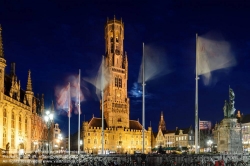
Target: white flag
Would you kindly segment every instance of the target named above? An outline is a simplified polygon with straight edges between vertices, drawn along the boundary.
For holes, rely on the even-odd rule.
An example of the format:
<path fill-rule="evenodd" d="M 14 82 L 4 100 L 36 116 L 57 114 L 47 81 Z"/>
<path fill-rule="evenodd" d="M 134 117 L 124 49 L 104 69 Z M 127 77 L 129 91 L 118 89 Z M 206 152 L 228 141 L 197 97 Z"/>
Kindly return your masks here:
<path fill-rule="evenodd" d="M 231 52 L 229 43 L 223 40 L 213 40 L 206 38 L 202 37 L 198 37 L 197 42 L 197 74 L 200 75 L 206 74 L 205 75 L 209 76 L 212 71 L 230 67 L 235 65 L 236 63 L 235 59 Z"/>

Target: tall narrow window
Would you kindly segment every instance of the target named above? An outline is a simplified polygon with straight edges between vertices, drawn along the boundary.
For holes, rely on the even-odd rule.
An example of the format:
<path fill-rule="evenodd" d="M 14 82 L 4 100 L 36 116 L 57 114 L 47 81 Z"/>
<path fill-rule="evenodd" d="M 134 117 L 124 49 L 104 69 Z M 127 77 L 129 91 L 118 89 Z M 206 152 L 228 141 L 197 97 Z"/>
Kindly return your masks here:
<path fill-rule="evenodd" d="M 6 109 L 4 109 L 3 114 L 3 126 L 7 126 L 7 114 Z"/>
<path fill-rule="evenodd" d="M 7 132 L 6 127 L 3 127 L 3 147 L 5 147 L 7 143 Z"/>
<path fill-rule="evenodd" d="M 15 116 L 13 111 L 12 110 L 11 119 L 11 128 L 15 128 Z"/>
<path fill-rule="evenodd" d="M 27 137 L 27 132 L 28 124 L 28 120 L 26 116 L 25 121 L 25 134 Z"/>
<path fill-rule="evenodd" d="M 13 127 L 11 130 L 11 147 L 14 148 L 15 148 L 15 133 Z"/>
<path fill-rule="evenodd" d="M 14 130 L 15 126 L 15 118 L 14 111 L 12 111 L 11 118 L 11 147 L 14 148 L 15 148 L 15 128 Z"/>
<path fill-rule="evenodd" d="M 115 78 L 115 86 L 118 87 L 118 78 Z"/>
<path fill-rule="evenodd" d="M 22 121 L 21 123 L 22 119 L 20 114 L 19 119 L 19 131 L 21 131 L 22 127 L 21 128 Z"/>
<path fill-rule="evenodd" d="M 118 87 L 122 88 L 122 80 L 123 79 L 119 78 L 119 82 Z"/>

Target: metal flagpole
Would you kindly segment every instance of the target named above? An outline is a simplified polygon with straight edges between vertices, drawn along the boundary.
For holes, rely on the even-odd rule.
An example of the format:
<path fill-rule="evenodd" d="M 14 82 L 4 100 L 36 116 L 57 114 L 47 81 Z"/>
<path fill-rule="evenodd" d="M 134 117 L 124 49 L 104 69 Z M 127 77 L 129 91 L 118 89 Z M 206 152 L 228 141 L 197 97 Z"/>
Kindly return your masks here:
<path fill-rule="evenodd" d="M 144 143 L 145 139 L 144 141 L 145 136 L 144 138 L 145 121 L 145 70 L 144 66 L 145 68 L 144 63 L 145 59 L 144 54 L 144 42 L 143 45 L 143 51 L 142 66 L 142 78 L 143 94 L 143 100 L 142 105 L 143 103 L 142 108 L 143 106 L 142 115 L 142 139 L 143 137 L 142 146 L 142 152 L 144 155 L 144 145 L 145 145 Z"/>
<path fill-rule="evenodd" d="M 102 67 L 100 68 L 102 68 L 102 72 L 101 75 L 102 73 L 101 78 L 101 90 L 102 104 L 102 154 L 104 154 L 104 102 L 103 104 L 104 100 L 103 94 L 104 88 L 104 84 L 103 86 L 104 81 L 103 80 L 104 66 L 104 55 L 102 58 L 102 64 L 101 62 Z"/>
<path fill-rule="evenodd" d="M 69 99 L 68 97 L 69 102 L 68 100 L 69 104 L 68 102 L 69 105 L 68 112 L 68 153 L 70 156 L 70 118 L 71 114 L 70 109 L 71 100 L 70 93 L 70 82 L 68 86 L 69 86 L 69 97 L 68 95 Z"/>
<path fill-rule="evenodd" d="M 78 92 L 79 90 L 78 95 L 78 154 L 80 154 L 80 81 L 81 71 L 79 68 L 79 84 L 78 82 L 79 87 Z"/>
<path fill-rule="evenodd" d="M 199 133 L 198 136 L 198 149 L 199 151 L 200 143 L 200 119 L 199 117 L 198 128 Z"/>
<path fill-rule="evenodd" d="M 196 82 L 195 97 L 195 154 L 198 154 L 198 79 L 199 79 L 198 75 L 198 71 L 197 67 L 198 67 L 197 65 L 198 61 L 197 56 L 198 48 L 197 46 L 198 34 L 196 34 L 196 76 L 195 78 Z"/>

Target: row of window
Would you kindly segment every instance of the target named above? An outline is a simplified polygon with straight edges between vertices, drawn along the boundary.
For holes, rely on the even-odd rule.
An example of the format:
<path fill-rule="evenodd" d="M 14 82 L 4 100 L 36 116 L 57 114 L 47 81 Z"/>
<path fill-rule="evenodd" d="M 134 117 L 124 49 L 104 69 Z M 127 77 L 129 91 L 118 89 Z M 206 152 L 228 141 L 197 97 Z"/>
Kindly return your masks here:
<path fill-rule="evenodd" d="M 120 78 L 115 78 L 115 86 L 121 88 L 122 88 L 122 79 Z"/>
<path fill-rule="evenodd" d="M 7 115 L 6 110 L 4 110 L 3 115 L 3 126 L 7 126 Z M 14 112 L 12 112 L 11 121 L 11 128 L 15 128 L 15 119 Z M 19 126 L 18 126 L 20 130 L 22 125 L 22 120 L 20 116 L 19 118 L 19 124 L 18 122 Z M 25 131 L 27 131 L 27 122 L 28 122 L 27 118 L 25 118 Z"/>
<path fill-rule="evenodd" d="M 187 140 L 187 136 L 179 136 L 181 137 L 176 137 L 176 141 Z M 194 136 L 189 136 L 189 140 L 194 140 Z"/>
<path fill-rule="evenodd" d="M 90 136 L 91 134 L 92 133 L 87 133 L 87 136 Z M 139 138 L 141 136 L 136 135 L 138 136 L 135 136 L 135 138 Z M 94 136 L 97 136 L 97 133 L 94 133 Z M 106 133 L 104 136 L 107 137 Z M 134 138 L 133 134 L 131 137 Z M 121 133 L 119 137 L 121 138 Z M 147 136 L 143 136 L 146 138 L 147 138 Z M 114 136 L 113 134 L 113 138 L 114 140 Z M 102 136 L 102 134 L 99 135 Z M 142 136 L 141 137 L 142 139 Z"/>
<path fill-rule="evenodd" d="M 6 131 L 7 125 L 7 112 L 5 109 L 3 112 L 3 147 L 5 147 L 7 143 L 7 129 Z M 14 148 L 15 134 L 14 130 L 15 126 L 15 117 L 14 112 L 12 112 L 11 117 L 11 140 L 10 144 L 11 142 L 11 147 Z M 19 133 L 21 133 L 22 119 L 23 118 L 19 117 L 18 125 L 19 131 Z M 25 132 L 27 135 L 28 122 L 27 118 L 25 118 Z"/>

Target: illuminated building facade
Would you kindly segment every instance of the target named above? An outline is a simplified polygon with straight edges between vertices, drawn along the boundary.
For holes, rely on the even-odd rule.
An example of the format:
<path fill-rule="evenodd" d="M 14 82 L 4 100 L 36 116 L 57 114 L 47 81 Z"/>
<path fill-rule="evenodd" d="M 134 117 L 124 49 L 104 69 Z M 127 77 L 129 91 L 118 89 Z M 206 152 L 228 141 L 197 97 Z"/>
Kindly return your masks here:
<path fill-rule="evenodd" d="M 4 56 L 2 40 L 2 30 L 0 25 L 0 149 L 8 150 L 9 154 L 18 153 L 19 150 L 23 148 L 26 153 L 33 151 L 41 150 L 44 145 L 44 141 L 46 137 L 46 126 L 43 121 L 42 117 L 44 110 L 44 95 L 35 97 L 32 90 L 31 73 L 29 70 L 28 74 L 28 78 L 26 90 L 22 90 L 20 83 L 15 72 L 15 63 L 11 63 L 11 70 L 9 76 L 5 71 L 6 64 L 6 60 Z"/>
<path fill-rule="evenodd" d="M 135 151 L 142 151 L 142 144 L 143 140 L 142 135 L 142 125 L 138 122 L 140 121 L 130 120 L 129 116 L 130 112 L 130 106 L 129 99 L 127 93 L 128 67 L 128 63 L 127 54 L 123 51 L 124 42 L 123 44 L 124 36 L 124 25 L 122 20 L 116 20 L 115 18 L 112 20 L 107 20 L 105 27 L 105 60 L 104 65 L 106 78 L 108 78 L 108 83 L 105 87 L 104 92 L 104 111 L 103 109 L 105 121 L 104 128 L 104 149 L 120 153 L 132 153 Z M 101 136 L 102 123 L 100 118 L 93 117 L 89 122 L 83 122 L 83 143 L 84 151 L 91 153 L 96 153 L 101 150 L 102 145 L 101 142 L 102 137 Z M 145 132 L 145 143 L 144 147 L 145 153 L 151 152 L 151 138 L 152 130 L 150 126 L 148 130 L 144 130 Z"/>
<path fill-rule="evenodd" d="M 175 130 L 167 130 L 163 115 L 163 112 L 161 112 L 161 117 L 159 123 L 158 132 L 155 141 L 155 145 L 154 149 L 158 149 L 160 146 L 165 150 L 168 152 L 169 152 L 172 150 L 180 149 L 181 150 L 185 150 L 189 149 L 190 150 L 193 148 L 194 144 L 194 132 L 191 126 L 187 128 L 183 129 L 179 129 L 177 126 Z"/>

